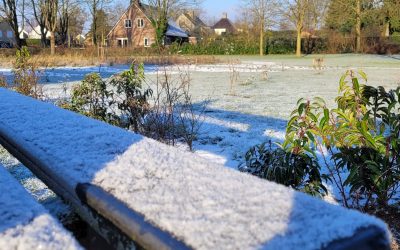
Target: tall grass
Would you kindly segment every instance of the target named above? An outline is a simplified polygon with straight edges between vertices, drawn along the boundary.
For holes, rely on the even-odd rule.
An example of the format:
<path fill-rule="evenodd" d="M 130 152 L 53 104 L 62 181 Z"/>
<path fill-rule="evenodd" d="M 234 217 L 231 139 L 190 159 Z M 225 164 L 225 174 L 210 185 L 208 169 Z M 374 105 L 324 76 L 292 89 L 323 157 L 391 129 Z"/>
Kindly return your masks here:
<path fill-rule="evenodd" d="M 85 66 L 90 66 L 103 64 L 107 65 L 122 64 L 129 64 L 133 61 L 140 63 L 151 64 L 212 64 L 217 63 L 220 61 L 213 56 L 203 55 L 192 56 L 186 55 L 169 55 L 160 57 L 158 53 L 152 49 L 115 48 L 109 48 L 99 49 L 94 47 L 80 48 L 56 48 L 56 54 L 52 56 L 49 49 L 42 49 L 34 47 L 30 47 L 31 60 L 39 67 Z M 12 67 L 16 51 L 15 49 L 0 49 L 0 67 Z"/>

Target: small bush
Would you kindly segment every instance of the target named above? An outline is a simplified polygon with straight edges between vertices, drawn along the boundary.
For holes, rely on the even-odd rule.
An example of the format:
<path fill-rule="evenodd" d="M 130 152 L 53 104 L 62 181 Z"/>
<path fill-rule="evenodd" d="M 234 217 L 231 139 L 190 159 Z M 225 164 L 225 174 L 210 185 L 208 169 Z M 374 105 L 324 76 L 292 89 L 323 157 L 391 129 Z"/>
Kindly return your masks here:
<path fill-rule="evenodd" d="M 38 83 L 38 69 L 34 64 L 30 62 L 30 53 L 26 47 L 22 47 L 21 49 L 16 51 L 16 60 L 13 67 L 14 78 L 12 87 L 18 92 L 22 94 L 36 98 L 42 98 L 42 91 L 41 87 Z"/>
<path fill-rule="evenodd" d="M 61 106 L 63 107 L 90 117 L 107 122 L 114 124 L 116 123 L 116 117 L 110 109 L 114 102 L 113 97 L 113 92 L 108 90 L 107 89 L 107 83 L 103 81 L 100 75 L 96 73 L 92 73 L 85 76 L 84 80 L 79 84 L 74 86 L 72 90 L 70 103 L 63 103 Z"/>
<path fill-rule="evenodd" d="M 286 139 L 283 145 L 287 151 L 298 154 L 314 154 L 315 150 L 320 152 L 330 174 L 331 179 L 341 193 L 344 206 L 352 206 L 365 209 L 371 206 L 385 207 L 389 204 L 389 200 L 395 196 L 400 184 L 400 87 L 395 90 L 386 91 L 383 87 L 376 88 L 360 83 L 359 79 L 353 71 L 349 71 L 340 79 L 340 96 L 336 98 L 338 108 L 329 110 L 321 98 L 316 98 L 313 102 L 300 99 L 298 107 L 293 113 L 287 127 Z M 359 77 L 366 81 L 366 75 L 360 71 Z M 342 174 L 346 170 L 349 174 L 344 180 Z M 345 190 L 349 186 L 349 193 Z"/>
<path fill-rule="evenodd" d="M 132 63 L 130 69 L 112 78 L 110 84 L 116 88 L 116 92 L 119 96 L 117 101 L 117 106 L 122 115 L 123 119 L 120 124 L 127 128 L 131 129 L 136 132 L 140 132 L 142 129 L 145 116 L 149 111 L 150 109 L 148 102 L 148 98 L 152 96 L 152 89 L 142 90 L 142 83 L 144 80 L 144 68 L 143 64 L 136 65 Z"/>
<path fill-rule="evenodd" d="M 190 85 L 190 77 L 188 73 L 181 71 L 177 78 L 172 77 L 167 71 L 167 69 L 157 75 L 157 80 L 154 84 L 156 93 L 153 96 L 153 89 L 143 89 L 143 83 L 145 79 L 143 64 L 132 64 L 129 70 L 123 72 L 113 77 L 108 81 L 103 80 L 99 74 L 95 73 L 86 75 L 83 81 L 79 84 L 73 87 L 70 99 L 61 101 L 59 106 L 85 115 L 100 120 L 137 132 L 168 144 L 174 145 L 178 139 L 187 144 L 191 151 L 193 148 L 193 142 L 196 138 L 201 125 L 200 118 L 193 104 L 189 93 Z"/>
<path fill-rule="evenodd" d="M 375 88 L 361 83 L 360 78 L 366 82 L 366 76 L 362 71 L 357 75 L 354 71 L 349 71 L 341 78 L 339 88 L 340 96 L 336 97 L 337 109 L 328 109 L 324 100 L 317 97 L 313 101 L 300 99 L 297 107 L 292 113 L 287 127 L 285 140 L 280 149 L 268 149 L 263 145 L 252 148 L 246 155 L 246 163 L 242 170 L 264 178 L 308 192 L 319 194 L 321 190 L 326 191 L 320 184 L 321 179 L 329 180 L 337 187 L 341 195 L 341 200 L 344 206 L 367 210 L 371 207 L 385 208 L 389 205 L 389 201 L 398 194 L 400 186 L 400 86 L 396 89 L 387 91 L 382 87 Z M 319 175 L 318 160 L 324 164 L 330 176 Z M 307 189 L 307 183 L 315 183 L 311 188 Z M 310 179 L 303 184 L 303 178 Z"/>
<path fill-rule="evenodd" d="M 320 174 L 320 167 L 315 158 L 306 154 L 296 154 L 286 151 L 281 148 L 273 149 L 270 144 L 269 148 L 265 143 L 251 148 L 245 155 L 246 162 L 239 167 L 239 170 L 243 172 L 247 172 L 259 177 L 282 184 L 315 196 L 322 196 L 326 194 L 327 190 L 322 182 L 325 176 Z"/>

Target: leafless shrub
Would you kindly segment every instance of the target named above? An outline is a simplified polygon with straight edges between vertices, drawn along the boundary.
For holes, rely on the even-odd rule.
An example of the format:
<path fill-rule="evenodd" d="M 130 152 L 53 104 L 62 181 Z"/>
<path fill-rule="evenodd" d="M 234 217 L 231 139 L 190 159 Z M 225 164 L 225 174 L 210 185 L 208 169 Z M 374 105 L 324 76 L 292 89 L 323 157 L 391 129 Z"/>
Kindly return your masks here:
<path fill-rule="evenodd" d="M 261 80 L 265 81 L 268 80 L 269 76 L 270 67 L 267 65 L 263 65 L 262 67 L 261 76 Z"/>
<path fill-rule="evenodd" d="M 177 111 L 179 120 L 178 121 L 178 134 L 183 140 L 187 145 L 190 151 L 193 151 L 193 142 L 196 140 L 204 120 L 203 117 L 206 105 L 200 105 L 199 109 L 196 109 L 193 104 L 189 89 L 190 89 L 190 85 L 186 85 L 188 86 L 183 91 L 183 98 L 182 102 L 178 105 Z"/>
<path fill-rule="evenodd" d="M 236 69 L 235 64 L 234 62 L 229 62 L 229 67 L 230 73 L 229 77 L 230 81 L 230 85 L 229 94 L 232 95 L 236 95 L 235 86 L 236 85 L 238 80 L 239 80 L 240 74 L 238 70 Z"/>
<path fill-rule="evenodd" d="M 196 108 L 193 103 L 190 93 L 190 88 L 191 80 L 189 72 L 179 67 L 177 74 L 174 75 L 168 72 L 167 67 L 163 67 L 157 74 L 156 79 L 154 83 L 150 83 L 153 89 L 153 100 L 151 103 L 151 110 L 145 119 L 144 128 L 144 134 L 155 139 L 174 146 L 178 140 L 183 140 L 187 145 L 190 150 L 193 150 L 193 143 L 197 136 L 201 126 L 202 122 L 201 114 L 205 108 Z"/>
<path fill-rule="evenodd" d="M 313 67 L 315 71 L 316 69 L 319 73 L 325 66 L 324 61 L 324 58 L 314 58 L 313 61 Z"/>

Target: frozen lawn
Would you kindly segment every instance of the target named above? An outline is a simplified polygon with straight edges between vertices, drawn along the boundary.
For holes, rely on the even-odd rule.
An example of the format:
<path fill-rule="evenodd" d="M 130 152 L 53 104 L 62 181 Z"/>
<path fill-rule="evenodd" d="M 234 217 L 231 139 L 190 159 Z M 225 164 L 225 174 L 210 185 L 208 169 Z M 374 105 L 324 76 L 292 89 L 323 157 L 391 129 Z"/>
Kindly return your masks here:
<path fill-rule="evenodd" d="M 222 60 L 234 62 L 230 64 L 168 67 L 169 72 L 175 73 L 179 70 L 190 71 L 192 80 L 191 91 L 195 103 L 200 104 L 209 99 L 209 102 L 201 132 L 194 148 L 197 153 L 209 159 L 233 168 L 237 167 L 246 150 L 253 145 L 270 140 L 274 141 L 283 139 L 286 122 L 298 99 L 318 96 L 323 97 L 331 107 L 338 92 L 338 82 L 342 74 L 348 69 L 362 70 L 367 73 L 369 79 L 368 84 L 376 86 L 380 85 L 389 88 L 394 88 L 400 85 L 400 56 L 354 55 L 328 55 L 322 56 L 315 55 L 297 58 L 291 56 L 267 56 L 263 57 L 251 56 L 221 56 Z M 52 99 L 65 95 L 62 85 L 58 84 L 46 84 L 44 88 L 47 96 Z M 316 56 L 324 58 L 325 69 L 319 71 L 312 68 L 313 60 Z M 230 90 L 230 75 L 233 69 L 239 72 L 239 78 L 233 87 L 233 95 Z M 146 67 L 148 83 L 155 80 L 154 67 Z M 103 68 L 103 72 L 115 72 L 127 68 L 122 66 Z M 74 72 L 89 72 L 86 67 L 85 70 L 74 70 Z M 71 87 L 73 83 L 66 83 L 67 90 Z M 264 72 L 267 72 L 267 80 Z"/>
<path fill-rule="evenodd" d="M 348 69 L 360 69 L 366 72 L 369 78 L 369 84 L 376 86 L 381 85 L 387 88 L 393 88 L 400 85 L 400 56 L 352 55 L 336 55 L 320 56 L 316 55 L 304 57 L 299 59 L 292 56 L 267 56 L 263 57 L 251 56 L 240 57 L 234 56 L 221 56 L 222 60 L 234 62 L 234 64 L 208 65 L 169 67 L 169 72 L 176 73 L 179 69 L 190 71 L 192 80 L 191 91 L 195 103 L 200 104 L 207 100 L 210 100 L 206 111 L 202 128 L 194 147 L 196 153 L 214 162 L 220 163 L 235 169 L 243 160 L 244 153 L 253 145 L 271 140 L 278 141 L 284 138 L 286 122 L 298 99 L 319 96 L 325 98 L 329 105 L 333 105 L 338 89 L 338 82 L 342 74 Z M 45 94 L 52 100 L 66 95 L 73 84 L 82 79 L 85 74 L 92 72 L 102 72 L 102 76 L 107 77 L 129 67 L 125 66 L 103 67 L 67 68 L 47 69 L 46 76 L 47 81 L 44 85 Z M 314 70 L 312 66 L 314 57 L 323 57 L 326 68 L 320 71 Z M 230 75 L 233 67 L 239 74 L 239 78 L 234 87 L 232 96 L 230 89 Z M 155 67 L 147 65 L 146 69 L 149 85 L 155 78 L 154 72 Z M 33 188 L 34 195 L 43 191 L 43 195 L 46 199 L 49 194 L 41 188 L 39 184 L 34 184 L 39 187 L 37 191 Z M 10 74 L 9 70 L 0 68 L 0 72 Z M 265 73 L 267 70 L 267 79 L 264 79 Z M 184 144 L 179 146 L 185 148 Z"/>

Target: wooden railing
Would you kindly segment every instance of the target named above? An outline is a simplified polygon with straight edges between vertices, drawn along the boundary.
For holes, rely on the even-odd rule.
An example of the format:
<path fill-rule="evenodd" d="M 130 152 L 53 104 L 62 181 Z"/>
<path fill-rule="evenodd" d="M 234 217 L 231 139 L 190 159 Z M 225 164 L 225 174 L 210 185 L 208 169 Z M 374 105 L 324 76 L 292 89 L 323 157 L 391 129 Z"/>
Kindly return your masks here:
<path fill-rule="evenodd" d="M 121 249 L 134 248 L 136 244 L 149 249 L 289 249 L 389 249 L 389 235 L 386 225 L 378 219 L 328 203 L 270 182 L 211 163 L 188 152 L 184 152 L 136 134 L 24 96 L 0 88 L 0 143 L 55 192 L 73 205 L 83 219 L 114 246 Z"/>

